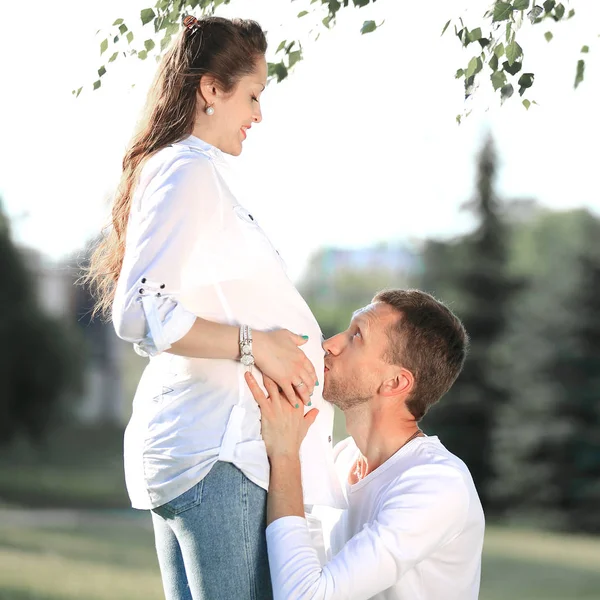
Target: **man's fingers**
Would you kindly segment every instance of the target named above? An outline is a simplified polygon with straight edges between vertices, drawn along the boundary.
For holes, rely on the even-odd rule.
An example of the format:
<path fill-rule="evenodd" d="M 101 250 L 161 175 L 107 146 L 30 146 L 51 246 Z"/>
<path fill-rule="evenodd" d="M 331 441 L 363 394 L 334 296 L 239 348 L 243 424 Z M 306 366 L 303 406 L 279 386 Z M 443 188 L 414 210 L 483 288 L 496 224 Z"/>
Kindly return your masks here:
<path fill-rule="evenodd" d="M 263 374 L 263 383 L 267 392 L 270 397 L 274 400 L 279 398 L 279 388 L 277 384 L 273 380 L 267 376 Z"/>
<path fill-rule="evenodd" d="M 256 380 L 250 372 L 246 372 L 244 376 L 248 386 L 254 398 L 262 410 L 270 400 L 267 398 Z"/>
<path fill-rule="evenodd" d="M 305 431 L 309 431 L 307 430 L 312 426 L 316 419 L 319 413 L 319 409 L 313 408 L 315 409 L 312 409 L 304 415 L 304 419 Z"/>

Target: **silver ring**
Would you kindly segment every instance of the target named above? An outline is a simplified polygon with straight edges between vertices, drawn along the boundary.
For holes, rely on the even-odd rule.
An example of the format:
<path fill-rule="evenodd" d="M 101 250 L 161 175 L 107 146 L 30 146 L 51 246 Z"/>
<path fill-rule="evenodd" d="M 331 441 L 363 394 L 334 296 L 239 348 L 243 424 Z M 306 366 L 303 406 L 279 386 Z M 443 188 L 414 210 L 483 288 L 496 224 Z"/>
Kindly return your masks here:
<path fill-rule="evenodd" d="M 304 382 L 302 381 L 297 384 L 294 384 L 294 387 L 298 388 L 304 385 Z"/>

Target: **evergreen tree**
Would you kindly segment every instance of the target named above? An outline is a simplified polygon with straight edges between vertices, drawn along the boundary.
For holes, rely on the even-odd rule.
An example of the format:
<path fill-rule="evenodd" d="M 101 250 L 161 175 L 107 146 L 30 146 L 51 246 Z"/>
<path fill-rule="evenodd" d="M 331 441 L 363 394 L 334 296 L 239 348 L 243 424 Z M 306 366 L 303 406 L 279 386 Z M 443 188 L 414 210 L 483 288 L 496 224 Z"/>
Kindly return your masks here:
<path fill-rule="evenodd" d="M 493 476 L 492 447 L 493 432 L 498 408 L 509 399 L 509 391 L 505 383 L 506 366 L 498 350 L 506 331 L 512 299 L 519 286 L 508 271 L 509 228 L 502 215 L 502 206 L 494 191 L 494 182 L 496 171 L 496 157 L 492 140 L 488 138 L 479 156 L 476 195 L 466 206 L 475 216 L 477 223 L 475 231 L 454 244 L 438 245 L 435 254 L 448 259 L 448 267 L 442 277 L 441 286 L 432 287 L 431 279 L 425 286 L 435 294 L 438 287 L 455 287 L 458 307 L 453 307 L 461 318 L 470 337 L 470 349 L 463 372 L 446 398 L 433 408 L 424 421 L 424 427 L 431 433 L 439 434 L 444 444 L 466 462 L 473 476 L 483 503 L 490 508 L 489 483 Z M 443 267 L 438 264 L 436 269 L 439 274 Z M 426 271 L 432 270 L 431 266 L 426 264 Z"/>

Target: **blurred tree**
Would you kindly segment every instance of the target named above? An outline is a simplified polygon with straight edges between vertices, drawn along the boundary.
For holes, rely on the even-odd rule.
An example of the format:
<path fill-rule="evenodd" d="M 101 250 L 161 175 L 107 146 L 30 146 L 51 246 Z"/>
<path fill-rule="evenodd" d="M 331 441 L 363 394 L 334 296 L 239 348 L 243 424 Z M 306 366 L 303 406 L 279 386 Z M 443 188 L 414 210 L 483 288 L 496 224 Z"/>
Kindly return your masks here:
<path fill-rule="evenodd" d="M 552 0 L 497 0 L 489 3 L 489 7 L 471 28 L 467 27 L 461 17 L 449 20 L 441 30 L 443 35 L 454 20 L 454 32 L 460 44 L 467 49 L 471 44 L 475 51 L 468 64 L 456 72 L 456 78 L 464 80 L 466 98 L 471 95 L 483 76 L 484 67 L 489 68 L 486 84 L 491 85 L 503 102 L 513 96 L 516 89 L 522 97 L 534 85 L 535 73 L 530 69 L 528 73 L 523 70 L 524 52 L 519 42 L 522 37 L 521 28 L 551 24 L 571 19 L 576 14 L 573 8 L 567 11 L 563 3 Z M 134 45 L 134 33 L 121 17 L 116 19 L 100 45 L 101 55 L 110 50 L 108 59 L 98 70 L 98 78 L 93 84 L 93 89 L 99 88 L 107 66 L 122 56 L 136 56 L 143 60 L 154 54 L 162 53 L 180 28 L 183 17 L 190 13 L 213 14 L 220 5 L 229 4 L 231 0 L 157 0 L 153 6 L 140 10 L 141 25 L 154 28 L 144 41 Z M 351 7 L 364 8 L 376 0 L 312 0 L 306 8 L 298 13 L 298 19 L 313 15 L 318 17 L 317 26 L 308 32 L 318 39 L 321 29 L 335 26 L 339 11 Z M 269 75 L 279 81 L 284 80 L 296 63 L 302 59 L 302 43 L 298 40 L 283 40 L 278 45 L 276 55 L 281 56 L 279 62 L 269 64 Z M 581 56 L 577 63 L 574 84 L 576 88 L 583 80 L 585 71 L 584 55 L 589 52 L 589 44 L 581 47 Z M 371 33 L 381 25 L 372 20 L 365 20 L 361 28 L 361 34 Z M 549 43 L 554 35 L 547 29 L 544 37 Z M 525 97 L 523 104 L 528 110 L 533 102 Z M 80 88 L 72 92 L 78 97 Z M 462 114 L 456 117 L 460 123 Z"/>
<path fill-rule="evenodd" d="M 33 280 L 27 269 L 23 256 L 17 249 L 11 239 L 9 223 L 0 206 L 0 277 L 2 281 L 0 288 L 0 376 L 3 391 L 0 395 L 0 444 L 7 444 L 19 436 L 24 436 L 38 442 L 48 427 L 60 412 L 63 401 L 68 393 L 78 391 L 81 383 L 83 354 L 76 333 L 60 321 L 43 313 L 37 301 Z"/>
<path fill-rule="evenodd" d="M 600 532 L 600 521 L 596 508 L 600 500 L 600 314 L 600 222 L 584 209 L 561 213 L 541 212 L 534 222 L 522 225 L 515 235 L 513 266 L 516 273 L 528 278 L 530 284 L 514 310 L 506 351 L 511 357 L 510 385 L 512 400 L 500 411 L 495 438 L 495 463 L 497 478 L 492 491 L 510 519 L 536 520 L 540 525 L 574 530 Z"/>
<path fill-rule="evenodd" d="M 385 244 L 377 247 L 350 250 L 327 248 L 319 251 L 311 259 L 305 274 L 298 287 L 314 314 L 321 327 L 324 337 L 328 338 L 346 329 L 355 310 L 370 303 L 376 292 L 387 287 L 407 287 L 415 271 L 420 269 L 420 261 L 410 249 L 403 247 L 389 247 Z"/>
<path fill-rule="evenodd" d="M 440 435 L 445 445 L 468 464 L 483 502 L 489 509 L 490 501 L 488 486 L 493 475 L 492 452 L 492 436 L 498 408 L 509 399 L 509 390 L 506 384 L 508 369 L 500 351 L 510 315 L 510 307 L 520 283 L 508 271 L 509 228 L 502 215 L 502 207 L 494 192 L 496 157 L 492 140 L 488 138 L 479 156 L 476 197 L 465 205 L 477 218 L 478 223 L 473 233 L 454 243 L 433 243 L 425 251 L 425 270 L 427 277 L 422 286 L 443 299 L 449 298 L 452 307 L 462 319 L 470 337 L 470 351 L 462 373 L 446 398 L 431 410 L 424 420 L 424 426 L 429 431 Z M 439 284 L 432 285 L 433 277 L 440 277 Z"/>

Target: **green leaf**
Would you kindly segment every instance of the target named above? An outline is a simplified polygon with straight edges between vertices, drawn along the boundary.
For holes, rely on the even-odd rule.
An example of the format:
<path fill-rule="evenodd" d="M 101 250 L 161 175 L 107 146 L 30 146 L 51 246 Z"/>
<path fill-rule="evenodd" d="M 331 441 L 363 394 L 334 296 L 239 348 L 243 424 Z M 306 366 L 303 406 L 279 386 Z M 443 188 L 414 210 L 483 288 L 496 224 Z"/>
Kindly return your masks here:
<path fill-rule="evenodd" d="M 93 86 L 93 90 L 96 90 L 101 87 L 101 82 L 102 81 L 98 80 L 94 82 Z"/>
<path fill-rule="evenodd" d="M 365 34 L 370 33 L 376 30 L 377 26 L 375 22 L 376 21 L 370 20 L 364 22 L 361 28 L 361 34 Z"/>
<path fill-rule="evenodd" d="M 456 115 L 456 121 L 460 126 L 462 118 L 462 117 L 459 113 L 459 115 Z"/>
<path fill-rule="evenodd" d="M 555 21 L 560 21 L 563 17 L 565 13 L 565 9 L 564 5 L 561 3 L 555 6 L 554 17 Z"/>
<path fill-rule="evenodd" d="M 577 64 L 576 75 L 574 86 L 575 89 L 582 83 L 584 79 L 585 69 L 585 61 L 582 59 L 580 59 Z"/>
<path fill-rule="evenodd" d="M 111 63 L 118 57 L 118 52 L 114 52 L 112 56 L 109 58 L 108 62 Z"/>
<path fill-rule="evenodd" d="M 331 20 L 332 22 L 333 16 L 331 15 L 327 15 L 322 21 L 323 25 L 327 28 L 331 27 L 330 26 Z M 280 81 L 278 78 L 278 82 Z"/>
<path fill-rule="evenodd" d="M 463 69 L 458 69 L 455 75 L 455 78 L 458 79 L 464 76 L 465 72 Z"/>
<path fill-rule="evenodd" d="M 113 43 L 115 44 L 119 41 L 119 37 L 118 35 L 113 38 Z"/>
<path fill-rule="evenodd" d="M 152 8 L 141 9 L 140 17 L 142 22 L 142 25 L 145 25 L 151 21 L 157 16 Z"/>
<path fill-rule="evenodd" d="M 119 27 L 119 30 L 121 34 L 125 34 L 128 30 L 127 26 L 125 24 L 121 24 Z"/>
<path fill-rule="evenodd" d="M 355 6 L 361 8 L 366 6 L 372 1 L 370 0 L 353 0 L 354 7 Z"/>
<path fill-rule="evenodd" d="M 103 66 L 102 66 L 98 69 L 98 73 L 99 77 L 102 77 L 106 72 L 106 68 Z"/>
<path fill-rule="evenodd" d="M 309 14 L 309 12 L 305 10 L 298 13 L 297 18 L 300 18 L 305 16 Z"/>
<path fill-rule="evenodd" d="M 568 14 L 567 19 L 571 19 L 575 14 L 575 10 L 573 9 L 571 9 Z"/>
<path fill-rule="evenodd" d="M 589 53 L 589 47 L 588 45 L 584 45 L 581 49 L 581 53 Z"/>
<path fill-rule="evenodd" d="M 526 109 L 529 110 L 530 106 L 531 106 L 531 102 L 529 100 L 525 99 L 522 102 Z"/>
<path fill-rule="evenodd" d="M 287 68 L 282 62 L 277 63 L 268 63 L 268 77 L 276 77 L 278 83 L 280 82 L 288 76 L 288 72 Z"/>
<path fill-rule="evenodd" d="M 151 39 L 149 39 L 144 41 L 144 46 L 147 52 L 150 52 L 155 46 L 155 42 Z"/>
<path fill-rule="evenodd" d="M 498 69 L 498 57 L 494 54 L 490 59 L 488 63 L 488 64 L 492 71 L 497 71 Z"/>
<path fill-rule="evenodd" d="M 121 25 L 121 24 L 125 21 L 121 18 L 114 20 L 113 26 Z"/>
<path fill-rule="evenodd" d="M 142 60 L 145 60 L 147 57 L 147 51 L 145 50 L 138 52 L 138 58 Z"/>
<path fill-rule="evenodd" d="M 534 81 L 534 73 L 525 73 L 521 75 L 518 81 L 518 85 L 520 86 L 519 93 L 522 96 L 524 92 L 532 86 Z"/>
<path fill-rule="evenodd" d="M 482 33 L 481 28 L 477 28 L 467 33 L 469 42 L 473 42 L 477 41 L 482 38 Z"/>
<path fill-rule="evenodd" d="M 80 94 L 83 88 L 84 87 L 81 87 L 76 90 L 74 90 L 71 92 L 75 95 L 76 99 Z"/>
<path fill-rule="evenodd" d="M 130 45 L 133 40 L 134 36 L 133 32 L 128 32 L 126 38 Z"/>
<path fill-rule="evenodd" d="M 553 35 L 552 32 L 548 31 L 544 34 L 544 36 L 547 42 L 549 42 L 553 39 Z"/>
<path fill-rule="evenodd" d="M 544 9 L 547 14 L 551 12 L 554 8 L 556 4 L 556 0 L 545 0 L 543 4 Z"/>
<path fill-rule="evenodd" d="M 466 77 L 469 78 L 481 71 L 483 65 L 481 60 L 478 56 L 472 58 L 469 63 L 467 70 Z"/>
<path fill-rule="evenodd" d="M 544 11 L 542 7 L 537 5 L 534 5 L 527 15 L 530 20 L 531 24 L 537 22 Z"/>
<path fill-rule="evenodd" d="M 491 81 L 495 91 L 503 87 L 506 83 L 506 74 L 502 71 L 495 71 L 491 76 Z"/>
<path fill-rule="evenodd" d="M 291 69 L 295 63 L 296 64 L 301 58 L 301 52 L 302 51 L 298 50 L 289 53 L 289 68 Z"/>
<path fill-rule="evenodd" d="M 522 56 L 522 50 L 520 46 L 517 42 L 513 41 L 507 46 L 506 51 L 506 55 L 509 65 L 512 65 L 518 58 Z"/>
<path fill-rule="evenodd" d="M 518 61 L 515 61 L 511 66 L 507 61 L 503 61 L 503 70 L 512 75 L 515 75 L 521 70 L 522 66 L 522 62 Z"/>
<path fill-rule="evenodd" d="M 276 51 L 276 53 L 278 53 L 286 46 L 287 42 L 287 40 L 283 40 L 279 45 Z"/>
<path fill-rule="evenodd" d="M 514 92 L 514 88 L 513 88 L 512 84 L 508 84 L 504 86 L 503 86 L 500 91 L 502 103 L 512 96 Z"/>
<path fill-rule="evenodd" d="M 513 7 L 508 2 L 498 1 L 494 4 L 493 18 L 493 22 L 497 22 L 509 19 L 513 11 Z"/>
<path fill-rule="evenodd" d="M 451 20 L 448 20 L 443 29 L 441 33 L 441 36 L 443 36 L 449 26 L 451 22 Z"/>
<path fill-rule="evenodd" d="M 529 8 L 530 0 L 514 0 L 513 6 L 514 10 L 526 10 Z"/>
<path fill-rule="evenodd" d="M 499 59 L 503 56 L 505 52 L 505 48 L 503 43 L 501 41 L 494 49 L 494 53 Z"/>
<path fill-rule="evenodd" d="M 108 47 L 108 41 L 109 40 L 105 39 L 101 42 L 100 47 L 100 52 L 101 56 L 107 49 Z"/>

